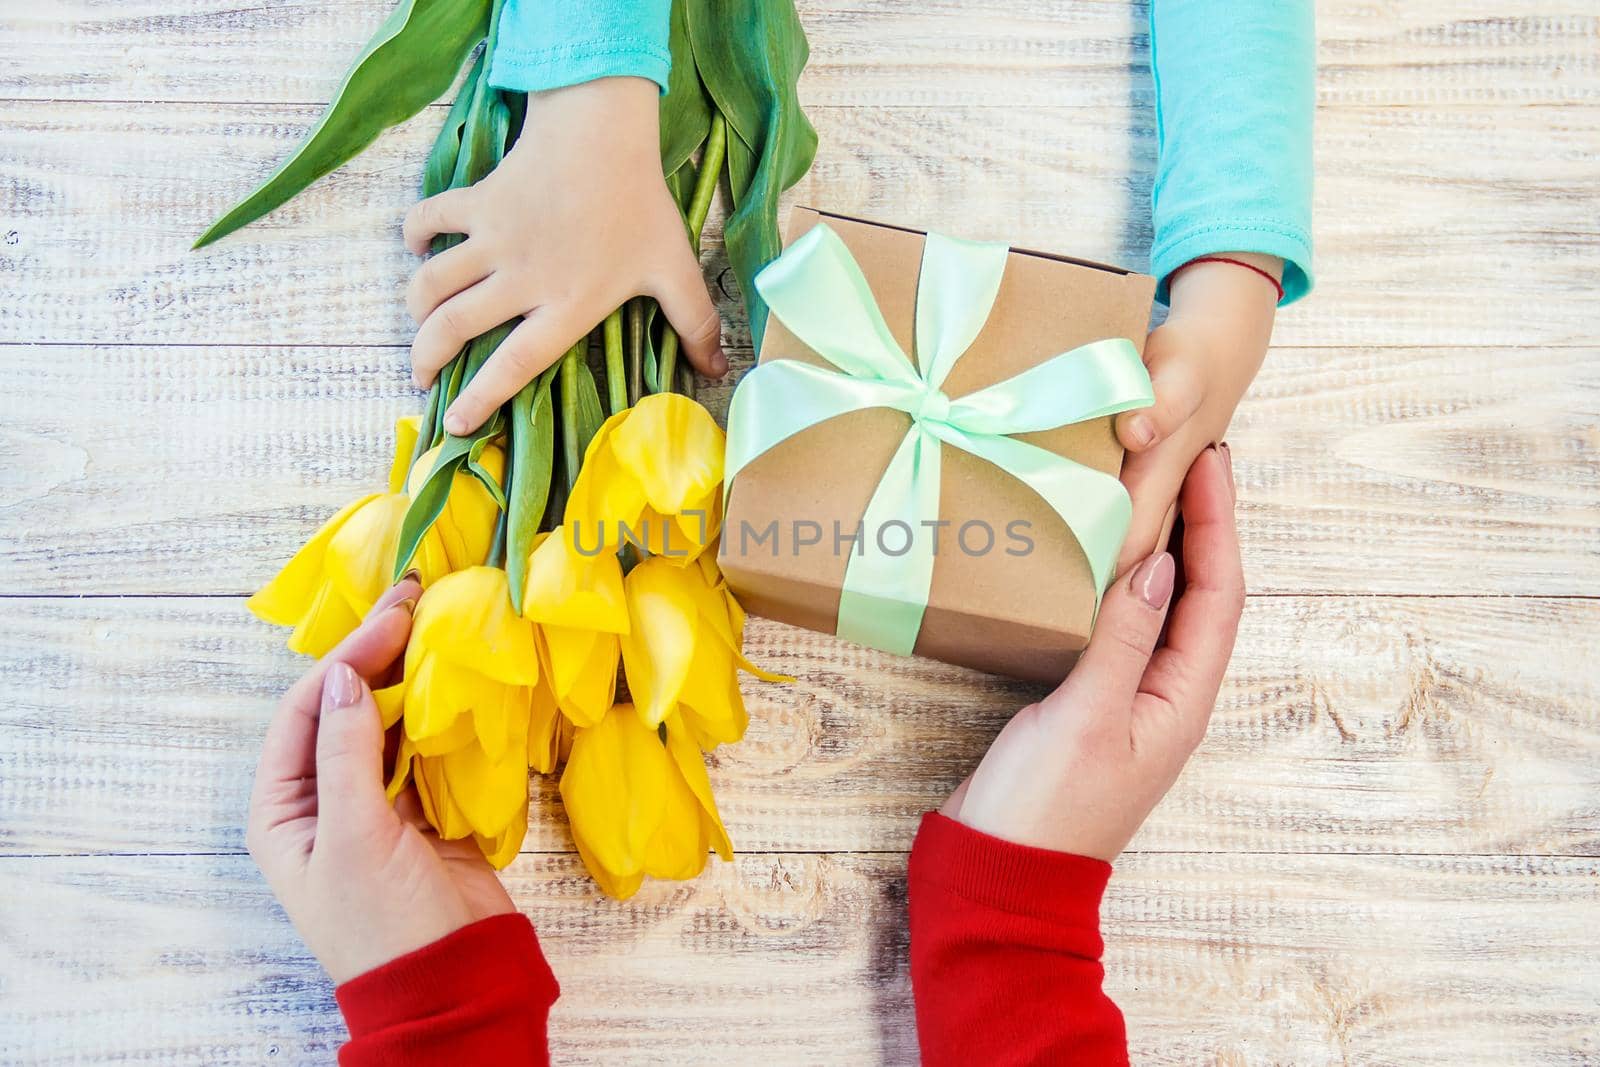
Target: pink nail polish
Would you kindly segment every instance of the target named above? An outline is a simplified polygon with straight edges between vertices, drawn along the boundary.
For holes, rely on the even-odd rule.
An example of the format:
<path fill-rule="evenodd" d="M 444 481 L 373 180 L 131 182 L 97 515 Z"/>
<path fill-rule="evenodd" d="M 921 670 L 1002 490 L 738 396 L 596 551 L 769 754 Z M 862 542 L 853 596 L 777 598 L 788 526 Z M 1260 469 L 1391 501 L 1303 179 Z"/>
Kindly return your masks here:
<path fill-rule="evenodd" d="M 1131 587 L 1150 608 L 1158 610 L 1165 607 L 1172 593 L 1175 580 L 1175 561 L 1169 552 L 1162 552 L 1145 559 L 1135 571 L 1131 579 Z"/>
<path fill-rule="evenodd" d="M 350 666 L 342 662 L 334 662 L 325 674 L 322 690 L 321 710 L 325 714 L 336 709 L 352 706 L 360 702 L 361 692 L 361 683 L 359 678 Z"/>

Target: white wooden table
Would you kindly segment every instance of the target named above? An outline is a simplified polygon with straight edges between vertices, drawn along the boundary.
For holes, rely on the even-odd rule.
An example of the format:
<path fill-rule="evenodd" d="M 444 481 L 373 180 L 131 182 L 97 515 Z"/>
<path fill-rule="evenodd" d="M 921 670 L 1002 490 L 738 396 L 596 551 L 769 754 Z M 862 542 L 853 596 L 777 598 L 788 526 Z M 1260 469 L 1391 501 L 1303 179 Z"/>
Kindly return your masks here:
<path fill-rule="evenodd" d="M 1209 739 L 1119 866 L 1104 908 L 1109 979 L 1141 1064 L 1588 1063 L 1600 1061 L 1600 529 L 1600 15 L 1587 0 L 1325 0 L 1320 6 L 1316 296 L 1281 317 L 1276 346 L 1232 433 L 1252 600 Z M 0 15 L 0 670 L 0 1052 L 4 1062 L 305 1063 L 330 1062 L 344 1033 L 327 987 L 244 854 L 240 827 L 254 755 L 274 699 L 301 667 L 240 603 L 331 510 L 382 478 L 392 416 L 411 409 L 399 226 L 441 113 L 433 108 L 278 214 L 197 255 L 188 242 L 300 138 L 386 0 L 6 0 Z M 793 687 L 750 686 L 751 735 L 715 758 L 712 779 L 741 856 L 689 884 L 651 884 L 625 905 L 599 898 L 572 853 L 553 789 L 541 783 L 530 837 L 507 882 L 536 923 L 565 990 L 551 1023 L 558 1063 L 914 1063 L 906 955 L 904 865 L 916 822 L 971 766 L 1028 689 L 758 623 L 753 656 L 801 678 Z M 1006 0 L 980 15 L 956 0 L 804 0 L 814 56 L 802 90 L 823 146 L 796 199 L 862 214 L 1143 266 L 1154 147 L 1144 8 L 1119 1 Z M 733 348 L 749 351 L 742 319 L 730 301 Z"/>

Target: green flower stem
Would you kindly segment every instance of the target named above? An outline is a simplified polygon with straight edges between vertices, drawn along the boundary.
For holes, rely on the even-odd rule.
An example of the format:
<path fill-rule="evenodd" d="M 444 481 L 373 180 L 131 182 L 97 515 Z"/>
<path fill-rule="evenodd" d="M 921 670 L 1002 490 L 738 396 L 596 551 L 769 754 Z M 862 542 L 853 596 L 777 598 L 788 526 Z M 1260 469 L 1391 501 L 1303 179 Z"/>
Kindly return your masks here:
<path fill-rule="evenodd" d="M 645 297 L 633 297 L 626 304 L 628 372 L 627 376 L 628 398 L 630 406 L 637 403 L 643 394 L 643 363 L 645 320 Z"/>
<path fill-rule="evenodd" d="M 486 566 L 500 568 L 505 567 L 508 531 L 508 509 L 502 509 L 498 515 L 494 534 L 486 562 Z"/>
<path fill-rule="evenodd" d="M 419 420 L 418 435 L 406 470 L 414 468 L 423 455 L 436 443 L 437 424 L 440 417 L 443 382 L 442 377 L 437 377 L 429 390 L 426 406 Z"/>
<path fill-rule="evenodd" d="M 564 354 L 559 375 L 561 410 L 561 426 L 563 450 L 568 487 L 575 485 L 581 460 L 578 437 L 578 377 L 580 364 L 586 353 L 588 337 L 584 337 Z"/>
<path fill-rule="evenodd" d="M 609 414 L 618 414 L 628 406 L 627 378 L 624 363 L 623 310 L 619 307 L 604 319 L 603 331 Z"/>
<path fill-rule="evenodd" d="M 464 361 L 464 350 L 441 370 L 435 384 L 441 391 L 440 401 L 435 412 L 435 425 L 432 433 L 435 442 L 442 441 L 445 436 L 443 425 L 444 414 L 459 392 Z"/>
<path fill-rule="evenodd" d="M 697 258 L 700 253 L 701 237 L 726 154 L 726 121 L 720 112 L 713 112 L 709 133 L 702 154 L 696 181 L 686 217 L 686 225 L 691 243 Z M 682 388 L 683 379 L 675 373 L 679 342 L 677 334 L 668 326 L 664 332 L 659 359 L 659 386 L 664 393 Z M 692 391 L 692 377 L 688 377 L 689 386 L 682 391 Z"/>
<path fill-rule="evenodd" d="M 668 325 L 664 327 L 658 369 L 658 385 L 661 392 L 670 392 L 677 391 L 676 360 L 679 344 L 678 334 Z"/>
<path fill-rule="evenodd" d="M 700 242 L 709 209 L 726 155 L 726 121 L 720 112 L 713 112 L 709 133 L 701 158 L 696 184 L 687 215 L 687 221 L 691 242 L 698 256 L 701 249 Z"/>

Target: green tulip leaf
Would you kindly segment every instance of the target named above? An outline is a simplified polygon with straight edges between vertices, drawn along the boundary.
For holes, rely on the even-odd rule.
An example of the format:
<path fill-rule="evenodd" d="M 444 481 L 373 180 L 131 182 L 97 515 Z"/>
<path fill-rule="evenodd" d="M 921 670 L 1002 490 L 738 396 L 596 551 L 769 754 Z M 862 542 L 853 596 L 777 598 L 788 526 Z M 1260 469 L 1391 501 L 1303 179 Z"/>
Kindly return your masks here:
<path fill-rule="evenodd" d="M 489 0 L 402 0 L 360 53 L 326 110 L 303 142 L 254 192 L 210 226 L 193 245 L 200 248 L 267 214 L 359 153 L 384 131 L 414 115 L 451 88 L 466 56 L 488 33 L 491 5 Z"/>
<path fill-rule="evenodd" d="M 669 38 L 671 61 L 667 90 L 660 100 L 660 147 L 664 174 L 672 175 L 692 157 L 706 139 L 711 121 L 712 105 L 696 66 L 689 34 L 687 8 L 697 0 L 674 0 L 671 6 Z"/>
<path fill-rule="evenodd" d="M 580 363 L 577 375 L 576 417 L 577 431 L 577 448 L 580 455 L 585 455 L 589 445 L 606 418 L 595 379 L 588 363 Z"/>
<path fill-rule="evenodd" d="M 800 109 L 796 85 L 809 54 L 808 43 L 791 0 L 686 0 L 688 31 L 701 81 L 729 127 L 727 153 L 733 209 L 723 228 L 731 266 L 740 285 L 749 316 L 753 339 L 760 343 L 767 311 L 752 283 L 755 274 L 782 251 L 778 214 L 780 194 L 803 176 L 815 156 L 817 133 Z"/>
<path fill-rule="evenodd" d="M 555 449 L 555 414 L 551 394 L 551 386 L 560 364 L 524 387 L 511 401 L 510 437 L 512 478 L 508 520 L 508 543 L 506 563 L 513 607 L 521 613 L 527 563 L 546 510 L 552 480 Z"/>
<path fill-rule="evenodd" d="M 461 90 L 455 99 L 425 164 L 422 191 L 423 198 L 430 197 L 449 188 L 453 177 L 471 107 L 474 100 L 476 87 L 482 76 L 487 52 L 479 53 L 464 82 Z"/>

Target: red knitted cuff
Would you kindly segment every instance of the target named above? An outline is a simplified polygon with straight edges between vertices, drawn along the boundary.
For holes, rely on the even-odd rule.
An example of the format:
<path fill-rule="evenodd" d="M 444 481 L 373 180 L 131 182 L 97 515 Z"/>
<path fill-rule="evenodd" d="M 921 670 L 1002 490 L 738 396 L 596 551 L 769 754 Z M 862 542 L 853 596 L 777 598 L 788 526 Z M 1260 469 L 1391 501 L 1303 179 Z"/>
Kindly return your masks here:
<path fill-rule="evenodd" d="M 463 1004 L 516 989 L 552 1002 L 558 991 L 556 980 L 543 956 L 532 922 L 518 912 L 484 918 L 436 941 L 345 982 L 335 990 L 335 997 L 353 1039 L 426 1017 L 443 1015 Z"/>
<path fill-rule="evenodd" d="M 932 885 L 980 905 L 1060 923 L 1098 930 L 1098 909 L 1113 867 L 1105 861 L 1013 843 L 985 834 L 933 811 L 924 814 L 909 861 L 909 880 Z"/>

